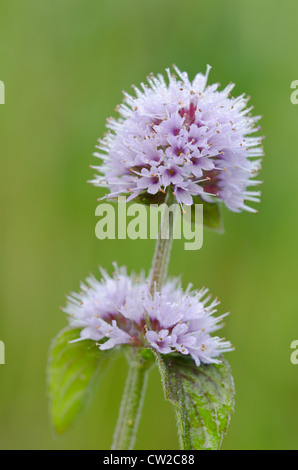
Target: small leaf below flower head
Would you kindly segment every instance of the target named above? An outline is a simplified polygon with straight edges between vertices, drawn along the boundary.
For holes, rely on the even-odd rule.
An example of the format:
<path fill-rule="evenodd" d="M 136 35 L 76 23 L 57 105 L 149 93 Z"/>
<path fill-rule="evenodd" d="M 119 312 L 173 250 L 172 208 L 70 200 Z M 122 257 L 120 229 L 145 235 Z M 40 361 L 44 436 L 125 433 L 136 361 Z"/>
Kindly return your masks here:
<path fill-rule="evenodd" d="M 206 228 L 211 229 L 219 233 L 223 233 L 224 231 L 223 223 L 221 213 L 221 208 L 219 202 L 211 202 L 211 203 L 204 201 L 199 197 L 193 196 L 193 204 L 191 208 L 191 223 L 193 227 L 195 223 L 195 204 L 203 204 L 203 226 Z"/>
<path fill-rule="evenodd" d="M 85 340 L 72 343 L 69 342 L 80 337 L 80 329 L 72 329 L 66 328 L 59 333 L 53 341 L 49 355 L 49 364 L 47 372 L 49 394 L 51 400 L 50 411 L 52 422 L 57 433 L 61 434 L 69 428 L 84 409 L 92 397 L 98 383 L 98 379 L 101 378 L 106 364 L 110 358 L 111 353 L 106 351 L 100 351 L 93 340 Z"/>
<path fill-rule="evenodd" d="M 185 450 L 219 450 L 223 437 L 226 432 L 234 405 L 234 384 L 229 365 L 225 360 L 220 364 L 202 364 L 198 367 L 190 357 L 175 355 L 162 355 L 156 353 L 164 389 L 165 398 L 172 402 L 176 410 L 178 430 L 181 448 Z"/>
<path fill-rule="evenodd" d="M 153 195 L 152 195 L 145 191 L 144 191 L 136 198 L 136 202 L 138 202 L 146 205 L 157 204 L 157 205 L 164 204 L 165 202 L 165 192 L 158 192 L 157 194 Z"/>

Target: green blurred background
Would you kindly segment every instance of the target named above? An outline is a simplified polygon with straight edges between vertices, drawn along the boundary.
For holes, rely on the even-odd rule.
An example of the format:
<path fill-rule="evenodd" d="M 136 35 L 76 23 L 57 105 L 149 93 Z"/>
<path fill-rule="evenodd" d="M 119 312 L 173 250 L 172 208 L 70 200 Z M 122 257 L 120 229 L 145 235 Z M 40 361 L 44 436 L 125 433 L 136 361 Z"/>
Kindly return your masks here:
<path fill-rule="evenodd" d="M 279 3 L 266 0 L 234 1 L 120 0 L 85 1 L 79 0 L 0 0 L 0 78 L 6 84 L 6 104 L 0 107 L 1 203 L 1 295 L 0 338 L 6 345 L 6 365 L 0 366 L 0 448 L 5 449 L 109 449 L 126 373 L 126 363 L 120 359 L 111 368 L 92 405 L 73 430 L 61 438 L 54 437 L 49 421 L 45 371 L 51 338 L 66 324 L 65 315 L 59 309 L 67 292 L 78 289 L 79 281 L 91 271 L 96 272 L 99 263 L 110 270 L 113 259 L 136 271 L 150 266 L 155 241 L 97 240 L 94 233 L 98 190 L 85 183 L 93 174 L 89 168 L 96 139 L 105 132 L 105 119 L 122 99 L 121 89 L 130 90 L 131 83 L 139 84 L 150 71 L 156 73 L 175 63 L 192 77 L 211 63 L 210 82 L 236 82 L 235 95 L 245 92 L 251 95 L 255 113 L 264 115 L 262 122 L 266 155 L 261 176 L 264 181 L 262 201 L 258 214 L 235 214 L 224 211 L 225 235 L 204 231 L 204 246 L 199 252 L 183 251 L 183 241 L 175 241 L 170 268 L 171 275 L 182 274 L 184 286 L 191 280 L 197 288 L 205 285 L 222 300 L 221 311 L 232 311 L 223 334 L 237 347 L 227 358 L 232 365 L 237 391 L 236 409 L 223 444 L 223 449 L 298 449 L 298 367 L 290 363 L 291 341 L 298 339 L 297 252 L 297 137 L 298 107 L 290 103 L 290 83 L 298 77 L 297 54 L 297 25 L 298 3 L 287 0 Z M 175 421 L 171 406 L 164 401 L 158 371 L 153 370 L 148 388 L 136 448 L 141 449 L 177 449 Z"/>

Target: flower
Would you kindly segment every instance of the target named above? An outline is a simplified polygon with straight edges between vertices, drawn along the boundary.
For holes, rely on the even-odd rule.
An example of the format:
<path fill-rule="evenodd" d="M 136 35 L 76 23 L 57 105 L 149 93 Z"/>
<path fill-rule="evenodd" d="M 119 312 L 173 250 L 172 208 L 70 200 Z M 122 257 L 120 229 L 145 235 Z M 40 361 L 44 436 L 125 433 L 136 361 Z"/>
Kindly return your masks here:
<path fill-rule="evenodd" d="M 216 307 L 219 303 L 217 299 L 208 304 L 212 296 L 207 296 L 208 289 L 203 288 L 199 291 L 192 290 L 191 285 L 183 292 L 179 280 L 175 279 L 166 281 L 160 292 L 155 290 L 154 294 L 150 294 L 150 287 L 143 274 L 138 277 L 134 275 L 128 276 L 125 267 L 119 268 L 115 265 L 115 272 L 111 278 L 101 267 L 102 280 L 98 281 L 94 276 L 87 277 L 86 283 L 81 283 L 81 292 L 71 294 L 68 298 L 68 305 L 63 309 L 69 316 L 70 325 L 75 328 L 82 328 L 80 336 L 76 341 L 88 339 L 98 342 L 99 349 L 106 350 L 124 344 L 139 348 L 152 348 L 163 354 L 178 352 L 184 355 L 190 355 L 198 366 L 202 363 L 216 363 L 220 362 L 217 357 L 224 352 L 231 351 L 232 347 L 229 341 L 210 334 L 222 327 L 221 321 L 228 313 L 215 318 Z"/>
<path fill-rule="evenodd" d="M 249 98 L 243 94 L 235 99 L 229 95 L 235 84 L 230 83 L 224 90 L 218 91 L 219 83 L 207 86 L 208 75 L 211 67 L 209 65 L 205 75 L 198 73 L 191 83 L 186 73 L 173 66 L 178 76 L 174 75 L 167 69 L 168 83 L 160 73 L 156 78 L 152 73 L 148 78 L 148 85 L 141 83 L 141 90 L 133 86 L 136 97 L 124 92 L 124 102 L 116 108 L 120 115 L 119 119 L 109 118 L 107 122 L 108 131 L 103 139 L 99 139 L 98 151 L 94 155 L 102 160 L 102 165 L 90 166 L 98 171 L 90 182 L 96 186 L 108 187 L 111 192 L 104 197 L 113 198 L 119 195 L 128 195 L 128 201 L 138 197 L 141 201 L 164 202 L 166 190 L 172 192 L 179 204 L 192 205 L 194 195 L 208 202 L 223 201 L 230 210 L 237 212 L 244 210 L 255 212 L 245 201 L 259 202 L 260 192 L 247 189 L 261 182 L 252 179 L 260 168 L 260 157 L 264 154 L 261 145 L 262 137 L 251 136 L 261 128 L 254 126 L 261 116 L 252 117 L 250 113 L 252 108 L 246 108 Z"/>

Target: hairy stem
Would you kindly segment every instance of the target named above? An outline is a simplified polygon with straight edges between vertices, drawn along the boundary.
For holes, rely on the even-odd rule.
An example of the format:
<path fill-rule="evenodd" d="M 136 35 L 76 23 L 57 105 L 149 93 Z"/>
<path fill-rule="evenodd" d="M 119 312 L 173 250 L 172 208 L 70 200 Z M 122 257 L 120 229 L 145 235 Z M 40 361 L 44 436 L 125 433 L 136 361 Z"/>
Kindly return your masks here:
<path fill-rule="evenodd" d="M 120 411 L 116 428 L 113 439 L 112 450 L 132 450 L 134 446 L 137 430 L 141 414 L 148 377 L 149 372 L 152 362 L 148 360 L 144 360 L 140 358 L 130 356 L 129 361 L 129 369 L 121 404 Z"/>
<path fill-rule="evenodd" d="M 150 289 L 151 294 L 153 295 L 155 290 L 160 291 L 167 274 L 168 266 L 170 258 L 170 254 L 173 240 L 174 220 L 174 214 L 172 210 L 169 210 L 170 200 L 171 202 L 171 196 L 169 192 L 166 197 L 164 210 L 162 213 L 161 222 L 159 230 L 159 235 L 157 241 L 151 270 Z"/>

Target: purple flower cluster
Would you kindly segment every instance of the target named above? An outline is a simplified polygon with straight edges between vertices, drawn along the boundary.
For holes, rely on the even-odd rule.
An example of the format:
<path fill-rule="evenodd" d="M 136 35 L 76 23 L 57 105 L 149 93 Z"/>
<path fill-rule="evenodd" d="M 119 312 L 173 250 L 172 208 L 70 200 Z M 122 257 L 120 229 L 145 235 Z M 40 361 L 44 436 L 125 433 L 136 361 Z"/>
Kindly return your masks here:
<path fill-rule="evenodd" d="M 208 66 L 206 74 L 197 74 L 192 83 L 185 72 L 180 72 L 178 68 L 174 67 L 178 77 L 167 69 L 168 83 L 160 73 L 156 78 L 152 73 L 148 78 L 148 85 L 141 83 L 141 90 L 133 86 L 136 97 L 124 92 L 124 101 L 117 109 L 121 115 L 118 120 L 111 118 L 107 120 L 108 131 L 103 139 L 100 139 L 96 156 L 103 160 L 101 165 L 92 167 L 98 171 L 91 183 L 97 186 L 108 187 L 111 192 L 105 196 L 110 199 L 126 193 L 128 200 L 148 195 L 151 201 L 160 200 L 168 189 L 172 192 L 179 204 L 192 205 L 194 195 L 208 202 L 223 201 L 230 210 L 237 212 L 243 210 L 256 211 L 247 205 L 246 201 L 259 202 L 260 192 L 247 189 L 261 182 L 252 179 L 260 168 L 260 157 L 264 154 L 261 145 L 262 138 L 250 135 L 261 128 L 254 125 L 261 117 L 251 117 L 250 108 L 246 108 L 249 98 L 244 95 L 234 98 L 229 95 L 235 85 L 229 84 L 223 91 L 218 91 L 219 84 L 206 85 L 210 67 Z"/>
<path fill-rule="evenodd" d="M 68 298 L 68 304 L 64 310 L 70 317 L 70 326 L 82 328 L 79 340 L 90 339 L 101 343 L 97 344 L 101 350 L 107 350 L 116 346 L 126 344 L 136 347 L 151 347 L 163 354 L 174 352 L 192 356 L 197 366 L 201 363 L 213 363 L 220 362 L 215 358 L 224 352 L 233 350 L 230 343 L 216 336 L 210 336 L 213 332 L 222 327 L 221 321 L 226 314 L 217 317 L 213 316 L 219 303 L 217 299 L 208 304 L 212 296 L 207 296 L 208 289 L 203 289 L 199 292 L 193 291 L 191 284 L 184 292 L 178 280 L 170 280 L 165 283 L 160 292 L 156 291 L 151 296 L 149 284 L 143 276 L 128 276 L 125 268 L 118 268 L 115 264 L 115 271 L 112 278 L 101 268 L 102 280 L 98 281 L 94 276 L 87 278 L 86 283 L 81 283 L 81 293 L 72 293 Z"/>

